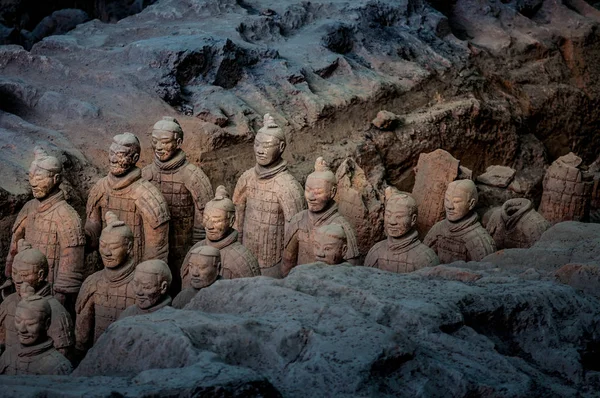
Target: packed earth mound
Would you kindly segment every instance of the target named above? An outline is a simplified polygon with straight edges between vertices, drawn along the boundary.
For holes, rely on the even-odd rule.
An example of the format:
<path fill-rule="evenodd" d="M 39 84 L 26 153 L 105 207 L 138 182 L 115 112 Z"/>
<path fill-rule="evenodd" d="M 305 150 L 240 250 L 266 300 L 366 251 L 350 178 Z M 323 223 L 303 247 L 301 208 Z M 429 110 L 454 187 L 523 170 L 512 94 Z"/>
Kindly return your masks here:
<path fill-rule="evenodd" d="M 165 308 L 153 314 L 127 318 L 112 325 L 91 350 L 72 377 L 33 378 L 5 377 L 0 379 L 5 396 L 29 394 L 106 396 L 111 394 L 140 395 L 152 390 L 159 396 L 186 396 L 199 391 L 211 396 L 332 396 L 341 397 L 374 396 L 431 397 L 438 396 L 521 397 L 541 396 L 596 397 L 600 382 L 600 301 L 596 297 L 555 281 L 553 268 L 532 267 L 530 260 L 539 247 L 555 247 L 557 252 L 570 252 L 570 261 L 588 263 L 588 254 L 578 250 L 574 236 L 581 242 L 598 241 L 600 226 L 569 222 L 550 228 L 536 247 L 521 250 L 502 266 L 489 261 L 451 264 L 424 269 L 412 274 L 393 274 L 369 268 L 312 264 L 296 267 L 286 279 L 278 280 L 263 277 L 220 281 L 201 291 L 184 310 Z"/>

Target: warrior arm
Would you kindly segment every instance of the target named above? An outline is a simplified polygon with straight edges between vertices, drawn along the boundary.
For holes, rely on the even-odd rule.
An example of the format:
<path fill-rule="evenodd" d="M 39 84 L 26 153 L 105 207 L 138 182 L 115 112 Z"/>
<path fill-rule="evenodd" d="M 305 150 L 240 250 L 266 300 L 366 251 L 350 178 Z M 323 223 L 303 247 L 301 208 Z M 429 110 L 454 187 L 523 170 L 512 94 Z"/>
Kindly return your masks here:
<path fill-rule="evenodd" d="M 12 236 L 9 248 L 9 253 L 6 261 L 5 274 L 6 278 L 11 278 L 12 270 L 12 265 L 15 257 L 18 252 L 17 244 L 19 240 L 25 237 L 25 228 L 27 217 L 28 210 L 27 209 L 28 205 L 26 204 L 24 208 L 20 211 L 17 217 L 13 226 L 12 232 Z"/>
<path fill-rule="evenodd" d="M 154 259 L 159 259 L 168 262 L 168 256 L 169 248 L 168 244 L 169 228 L 169 221 L 165 222 L 153 229 L 149 222 L 144 221 L 143 225 L 144 231 L 144 252 L 142 256 L 142 261 Z"/>
<path fill-rule="evenodd" d="M 0 346 L 2 349 L 2 351 L 4 351 L 6 347 L 5 348 L 6 340 L 6 328 L 5 324 L 8 311 L 8 301 L 5 299 L 0 305 Z"/>
<path fill-rule="evenodd" d="M 369 267 L 378 268 L 378 250 L 377 246 L 373 246 L 369 251 L 366 256 L 364 263 L 364 267 Z"/>
<path fill-rule="evenodd" d="M 283 261 L 281 271 L 283 277 L 287 276 L 293 267 L 297 265 L 298 261 L 299 243 L 297 235 L 298 231 L 298 227 L 297 222 L 292 222 L 287 224 L 285 234 L 285 242 L 283 254 Z"/>
<path fill-rule="evenodd" d="M 84 230 L 87 242 L 87 247 L 91 250 L 96 250 L 98 247 L 99 239 L 102 229 L 102 218 L 100 202 L 102 197 L 101 186 L 101 181 L 99 181 L 90 191 L 86 208 L 86 222 L 84 228 Z"/>
<path fill-rule="evenodd" d="M 234 227 L 238 232 L 238 241 L 243 244 L 243 231 L 245 216 L 245 212 L 247 197 L 247 190 L 246 192 L 249 177 L 250 175 L 249 173 L 254 171 L 251 169 L 243 173 L 236 185 L 234 191 L 232 199 L 236 209 L 236 217 Z"/>
<path fill-rule="evenodd" d="M 85 270 L 84 245 L 69 247 L 61 247 L 60 261 L 58 265 L 58 270 L 53 285 L 54 291 L 65 294 L 78 292 L 83 281 Z"/>
<path fill-rule="evenodd" d="M 95 327 L 95 309 L 93 298 L 95 287 L 95 275 L 92 275 L 85 281 L 77 298 L 76 305 L 76 323 L 75 327 L 76 349 L 79 351 L 85 351 L 92 347 L 94 338 L 93 334 Z"/>
<path fill-rule="evenodd" d="M 436 254 L 438 254 L 437 250 L 438 232 L 437 233 L 439 223 L 436 223 L 427 234 L 424 239 L 423 242 L 426 246 L 430 247 Z"/>
<path fill-rule="evenodd" d="M 209 180 L 205 173 L 198 167 L 189 163 L 186 170 L 187 171 L 186 180 L 186 187 L 192 196 L 195 204 L 193 235 L 193 243 L 199 242 L 205 238 L 205 229 L 203 223 L 203 214 L 206 203 L 211 200 L 214 196 L 213 190 Z"/>

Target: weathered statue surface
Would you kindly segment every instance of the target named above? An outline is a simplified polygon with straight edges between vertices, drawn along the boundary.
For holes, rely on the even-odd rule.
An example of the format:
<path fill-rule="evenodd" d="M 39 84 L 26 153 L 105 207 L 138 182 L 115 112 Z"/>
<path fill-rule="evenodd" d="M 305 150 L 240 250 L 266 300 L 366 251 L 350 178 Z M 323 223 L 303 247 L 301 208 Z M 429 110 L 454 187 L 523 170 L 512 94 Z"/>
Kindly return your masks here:
<path fill-rule="evenodd" d="M 62 178 L 62 163 L 55 157 L 47 155 L 39 146 L 35 151 L 35 158 L 29 170 L 29 181 L 35 198 L 25 204 L 19 213 L 13 226 L 12 235 L 5 271 L 7 278 L 11 277 L 14 258 L 18 251 L 17 243 L 21 239 L 25 239 L 34 247 L 41 251 L 47 258 L 49 270 L 47 278 L 51 285 L 52 294 L 69 309 L 73 308 L 76 297 L 85 276 L 84 258 L 85 238 L 81 219 L 74 209 L 66 202 L 63 191 L 59 188 Z"/>
<path fill-rule="evenodd" d="M 131 229 L 112 212 L 107 212 L 106 217 L 107 226 L 102 231 L 99 242 L 99 251 L 105 268 L 93 274 L 85 280 L 76 303 L 76 348 L 82 352 L 87 351 L 110 325 L 118 319 L 122 311 L 128 307 L 135 304 L 136 297 L 132 283 L 134 275 L 135 265 L 132 258 L 134 237 Z"/>
<path fill-rule="evenodd" d="M 72 366 L 66 358 L 54 348 L 53 341 L 48 335 L 52 316 L 52 310 L 47 298 L 32 294 L 25 297 L 17 304 L 14 319 L 14 326 L 18 334 L 18 343 L 5 351 L 0 358 L 0 374 L 9 375 L 66 375 L 72 373 Z"/>
<path fill-rule="evenodd" d="M 354 262 L 360 255 L 354 230 L 350 223 L 339 213 L 337 204 L 334 199 L 337 187 L 337 179 L 323 158 L 319 157 L 315 163 L 315 171 L 308 176 L 306 181 L 304 195 L 309 208 L 298 213 L 290 220 L 286 229 L 284 247 L 284 258 L 282 274 L 287 275 L 292 268 L 299 264 L 304 264 L 312 262 L 314 258 L 313 251 L 313 243 L 315 230 L 323 225 L 338 224 L 344 229 L 347 242 L 347 248 L 345 252 L 345 261 Z"/>
<path fill-rule="evenodd" d="M 193 246 L 193 250 L 206 245 L 216 248 L 220 251 L 221 263 L 219 274 L 225 279 L 230 279 L 259 276 L 261 271 L 254 255 L 238 241 L 238 232 L 233 228 L 236 214 L 235 207 L 224 186 L 218 186 L 214 199 L 207 203 L 204 212 L 204 224 L 206 231 L 206 238 Z M 182 266 L 181 273 L 184 288 L 190 288 L 189 258 L 191 250 L 186 257 Z"/>
<path fill-rule="evenodd" d="M 438 256 L 441 263 L 445 264 L 460 260 L 465 261 L 479 261 L 484 257 L 496 251 L 495 243 L 491 236 L 481 225 L 478 220 L 478 215 L 474 211 L 478 198 L 477 189 L 472 180 L 459 180 L 450 183 L 445 195 L 444 204 L 446 215 L 446 219 L 435 224 L 425 237 L 424 242 L 427 246 L 431 247 Z"/>
<path fill-rule="evenodd" d="M 369 251 L 365 260 L 365 266 L 378 268 L 386 271 L 398 273 L 408 273 L 426 267 L 439 265 L 439 260 L 435 252 L 419 240 L 416 228 L 418 213 L 417 204 L 413 197 L 407 194 L 396 191 L 392 188 L 388 187 L 385 192 L 386 196 L 384 219 L 384 225 L 387 238 L 375 244 Z"/>
<path fill-rule="evenodd" d="M 71 316 L 61 303 L 52 295 L 51 286 L 47 279 L 49 267 L 47 259 L 43 253 L 36 248 L 32 248 L 28 242 L 20 240 L 18 244 L 19 251 L 14 258 L 12 269 L 12 278 L 17 291 L 6 297 L 0 305 L 0 344 L 4 345 L 7 350 L 18 345 L 18 333 L 14 323 L 15 315 L 18 303 L 22 300 L 24 290 L 31 290 L 37 295 L 46 299 L 51 309 L 50 323 L 47 332 L 54 342 L 54 347 L 64 355 L 70 357 L 75 343 L 75 337 L 73 331 L 73 322 Z"/>
<path fill-rule="evenodd" d="M 186 154 L 181 148 L 184 136 L 183 130 L 175 118 L 163 117 L 163 119 L 154 124 L 152 134 L 152 145 L 154 152 L 154 162 L 142 169 L 142 177 L 154 184 L 162 193 L 168 205 L 171 217 L 169 228 L 169 252 L 168 263 L 173 274 L 172 292 L 177 292 L 181 289 L 180 270 L 184 257 L 192 245 L 205 238 L 203 222 L 203 213 L 205 205 L 213 196 L 213 190 L 210 182 L 203 170 L 187 160 Z"/>
<path fill-rule="evenodd" d="M 189 273 L 191 287 L 185 288 L 177 295 L 173 301 L 172 306 L 180 309 L 187 305 L 198 292 L 202 289 L 210 286 L 217 281 L 220 277 L 219 273 L 221 265 L 221 259 L 219 250 L 213 246 L 200 246 L 191 250 L 188 256 L 188 261 L 186 265 Z"/>
<path fill-rule="evenodd" d="M 499 208 L 494 210 L 486 226 L 487 230 L 495 241 L 498 250 L 510 248 L 528 248 L 532 246 L 550 226 L 550 223 L 546 220 L 534 209 L 531 201 L 524 198 L 509 199 Z"/>
<path fill-rule="evenodd" d="M 106 223 L 105 216 L 108 211 L 112 211 L 131 228 L 134 236 L 133 259 L 135 263 L 149 259 L 161 259 L 167 262 L 169 249 L 168 242 L 170 217 L 167 203 L 160 191 L 154 185 L 142 178 L 142 171 L 135 166 L 139 158 L 140 152 L 140 144 L 138 138 L 129 132 L 114 137 L 109 153 L 110 171 L 108 175 L 97 182 L 90 191 L 86 210 L 87 216 L 85 231 L 89 237 L 92 248 L 97 248 L 100 234 Z"/>
<path fill-rule="evenodd" d="M 136 297 L 136 304 L 130 306 L 123 311 L 119 317 L 121 319 L 130 316 L 148 314 L 170 305 L 172 300 L 168 293 L 169 286 L 172 281 L 171 273 L 167 264 L 161 260 L 148 260 L 136 266 L 132 283 Z"/>
<path fill-rule="evenodd" d="M 240 235 L 240 242 L 254 254 L 258 261 L 262 275 L 281 278 L 281 267 L 284 239 L 285 227 L 292 217 L 304 208 L 304 204 L 301 186 L 287 169 L 287 163 L 281 158 L 286 146 L 285 134 L 267 113 L 264 119 L 264 126 L 257 133 L 254 143 L 254 152 L 257 163 L 255 167 L 244 172 L 238 181 L 233 196 L 233 202 L 236 207 L 236 227 Z"/>

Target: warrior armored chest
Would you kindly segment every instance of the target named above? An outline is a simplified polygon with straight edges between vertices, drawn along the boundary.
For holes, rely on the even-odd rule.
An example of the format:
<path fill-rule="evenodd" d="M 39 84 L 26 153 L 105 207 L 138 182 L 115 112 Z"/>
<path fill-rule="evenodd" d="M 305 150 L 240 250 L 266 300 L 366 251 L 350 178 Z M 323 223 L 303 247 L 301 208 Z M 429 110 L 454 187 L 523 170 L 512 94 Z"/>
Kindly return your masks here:
<path fill-rule="evenodd" d="M 135 304 L 135 294 L 130 282 L 117 286 L 112 286 L 104 279 L 99 282 L 93 298 L 94 302 L 95 321 L 94 342 L 98 339 L 101 334 L 107 329 L 109 325 L 116 321 L 123 310 L 131 305 Z"/>
<path fill-rule="evenodd" d="M 447 234 L 438 235 L 437 248 L 437 252 L 439 259 L 442 264 L 447 264 L 456 261 L 469 261 L 469 256 L 465 241 L 461 237 L 457 237 Z"/>
<path fill-rule="evenodd" d="M 56 278 L 58 270 L 57 264 L 60 262 L 60 244 L 58 234 L 58 226 L 61 221 L 55 208 L 54 207 L 44 212 L 31 211 L 27 218 L 27 224 L 25 234 L 25 239 L 34 247 L 41 251 L 47 258 L 49 267 L 48 282 L 52 283 Z"/>

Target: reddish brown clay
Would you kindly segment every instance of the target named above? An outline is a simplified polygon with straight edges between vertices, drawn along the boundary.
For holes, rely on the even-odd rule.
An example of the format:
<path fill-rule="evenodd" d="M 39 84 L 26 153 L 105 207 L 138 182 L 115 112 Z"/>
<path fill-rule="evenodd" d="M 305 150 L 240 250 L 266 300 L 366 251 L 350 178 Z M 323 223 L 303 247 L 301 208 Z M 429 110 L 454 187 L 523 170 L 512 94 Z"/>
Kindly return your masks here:
<path fill-rule="evenodd" d="M 534 210 L 530 200 L 523 198 L 509 199 L 499 208 L 495 209 L 492 213 L 488 222 L 486 228 L 494 240 L 498 250 L 510 248 L 528 248 L 532 246 L 550 226 L 550 223 Z"/>
<path fill-rule="evenodd" d="M 589 211 L 593 182 L 585 180 L 583 174 L 579 167 L 583 160 L 571 152 L 553 162 L 546 172 L 543 182 L 543 191 L 542 198 L 539 209 L 539 213 L 552 224 L 568 220 L 581 221 L 587 218 Z"/>
<path fill-rule="evenodd" d="M 172 281 L 172 276 L 168 266 L 163 260 L 148 260 L 137 265 L 132 283 L 134 291 L 136 295 L 136 304 L 128 307 L 120 314 L 119 319 L 130 316 L 146 314 L 154 312 L 160 309 L 171 305 L 172 300 L 168 293 L 169 286 Z"/>
<path fill-rule="evenodd" d="M 284 258 L 282 272 L 283 276 L 287 275 L 291 269 L 297 265 L 313 262 L 314 256 L 313 249 L 314 233 L 317 228 L 324 225 L 335 224 L 341 225 L 345 232 L 347 248 L 345 252 L 345 260 L 352 262 L 360 256 L 354 229 L 350 223 L 339 213 L 337 204 L 334 199 L 337 188 L 337 179 L 323 158 L 319 157 L 315 163 L 315 171 L 307 177 L 304 194 L 309 208 L 298 213 L 290 220 L 285 233 Z"/>
<path fill-rule="evenodd" d="M 12 277 L 17 291 L 9 296 L 0 304 L 0 344 L 4 344 L 7 349 L 18 346 L 18 337 L 14 322 L 17 305 L 21 300 L 21 296 L 25 291 L 30 289 L 37 295 L 46 298 L 52 310 L 48 333 L 54 342 L 55 348 L 65 355 L 70 357 L 75 341 L 73 329 L 73 323 L 70 315 L 60 302 L 51 295 L 51 285 L 47 282 L 48 268 L 48 262 L 43 253 L 36 248 L 32 248 L 26 241 L 20 240 L 18 244 L 20 250 L 13 260 Z"/>
<path fill-rule="evenodd" d="M 109 325 L 116 321 L 123 310 L 134 304 L 136 298 L 132 283 L 135 267 L 132 256 L 134 239 L 131 229 L 112 212 L 107 212 L 106 217 L 107 226 L 102 231 L 99 244 L 99 251 L 104 265 L 104 269 L 93 274 L 85 280 L 76 303 L 76 325 L 75 332 L 77 350 L 86 351 L 92 346 Z"/>
<path fill-rule="evenodd" d="M 417 222 L 418 212 L 416 201 L 410 195 L 399 192 L 389 186 L 385 192 L 386 200 L 384 222 L 387 239 L 376 243 L 367 254 L 365 261 L 365 266 L 378 268 L 389 272 L 402 273 L 411 272 L 426 267 L 439 265 L 439 260 L 434 251 L 420 241 L 415 227 Z"/>
<path fill-rule="evenodd" d="M 154 184 L 162 193 L 168 205 L 171 217 L 169 228 L 169 264 L 173 277 L 171 291 L 178 292 L 181 285 L 180 270 L 184 257 L 192 245 L 205 238 L 205 233 L 203 223 L 203 213 L 205 205 L 213 196 L 212 187 L 208 178 L 202 169 L 191 163 L 186 159 L 186 154 L 181 148 L 184 136 L 183 131 L 177 120 L 171 117 L 164 117 L 153 126 L 152 137 L 152 145 L 155 155 L 153 163 L 145 167 L 142 171 L 142 177 Z"/>
<path fill-rule="evenodd" d="M 105 215 L 107 211 L 112 211 L 131 228 L 134 236 L 133 259 L 135 263 L 149 259 L 160 259 L 167 261 L 168 256 L 169 214 L 167 203 L 160 191 L 149 182 L 143 179 L 141 170 L 135 166 L 139 158 L 140 146 L 138 138 L 129 132 L 114 137 L 109 153 L 110 171 L 108 175 L 98 181 L 90 191 L 86 210 L 87 216 L 85 231 L 91 241 L 91 247 L 96 248 L 102 228 L 106 227 Z"/>
<path fill-rule="evenodd" d="M 301 186 L 287 169 L 287 163 L 281 158 L 286 146 L 285 134 L 267 113 L 264 118 L 264 125 L 257 133 L 254 143 L 254 151 L 257 164 L 252 168 L 243 173 L 236 185 L 233 197 L 233 202 L 236 207 L 236 228 L 240 234 L 240 242 L 254 254 L 257 259 L 263 275 L 280 278 L 285 228 L 293 216 L 304 209 L 304 203 Z"/>
<path fill-rule="evenodd" d="M 191 286 L 181 291 L 175 298 L 172 305 L 175 308 L 182 308 L 191 301 L 192 298 L 202 289 L 211 286 L 216 280 L 220 279 L 221 257 L 219 250 L 211 246 L 200 246 L 193 249 L 189 252 L 187 265 L 190 277 L 189 279 Z"/>
<path fill-rule="evenodd" d="M 29 181 L 35 198 L 26 203 L 18 215 L 13 227 L 13 233 L 5 270 L 7 278 L 11 276 L 13 260 L 18 251 L 17 242 L 21 239 L 25 239 L 34 247 L 40 250 L 47 258 L 49 269 L 48 280 L 51 284 L 54 296 L 62 303 L 74 303 L 76 297 L 85 276 L 84 258 L 85 236 L 83 231 L 81 219 L 75 211 L 65 200 L 63 191 L 59 187 L 62 177 L 62 163 L 56 158 L 48 155 L 40 148 L 35 149 L 35 158 L 29 170 Z"/>
<path fill-rule="evenodd" d="M 224 186 L 219 186 L 216 191 L 215 198 L 207 203 L 204 213 L 204 222 L 207 238 L 194 245 L 193 250 L 206 245 L 214 247 L 220 251 L 222 265 L 219 273 L 225 279 L 231 279 L 258 276 L 260 275 L 260 269 L 257 261 L 253 254 L 244 246 L 238 240 L 238 233 L 233 227 L 235 220 L 235 207 Z M 184 288 L 190 288 L 189 260 L 191 250 L 184 260 L 181 270 L 181 276 Z"/>
<path fill-rule="evenodd" d="M 441 263 L 445 264 L 460 260 L 465 261 L 478 261 L 487 255 L 497 251 L 494 241 L 490 235 L 481 225 L 478 220 L 478 215 L 473 211 L 478 199 L 477 189 L 472 180 L 459 180 L 450 183 L 445 195 L 444 204 L 446 215 L 446 219 L 436 223 L 426 236 L 423 242 L 437 254 Z"/>

